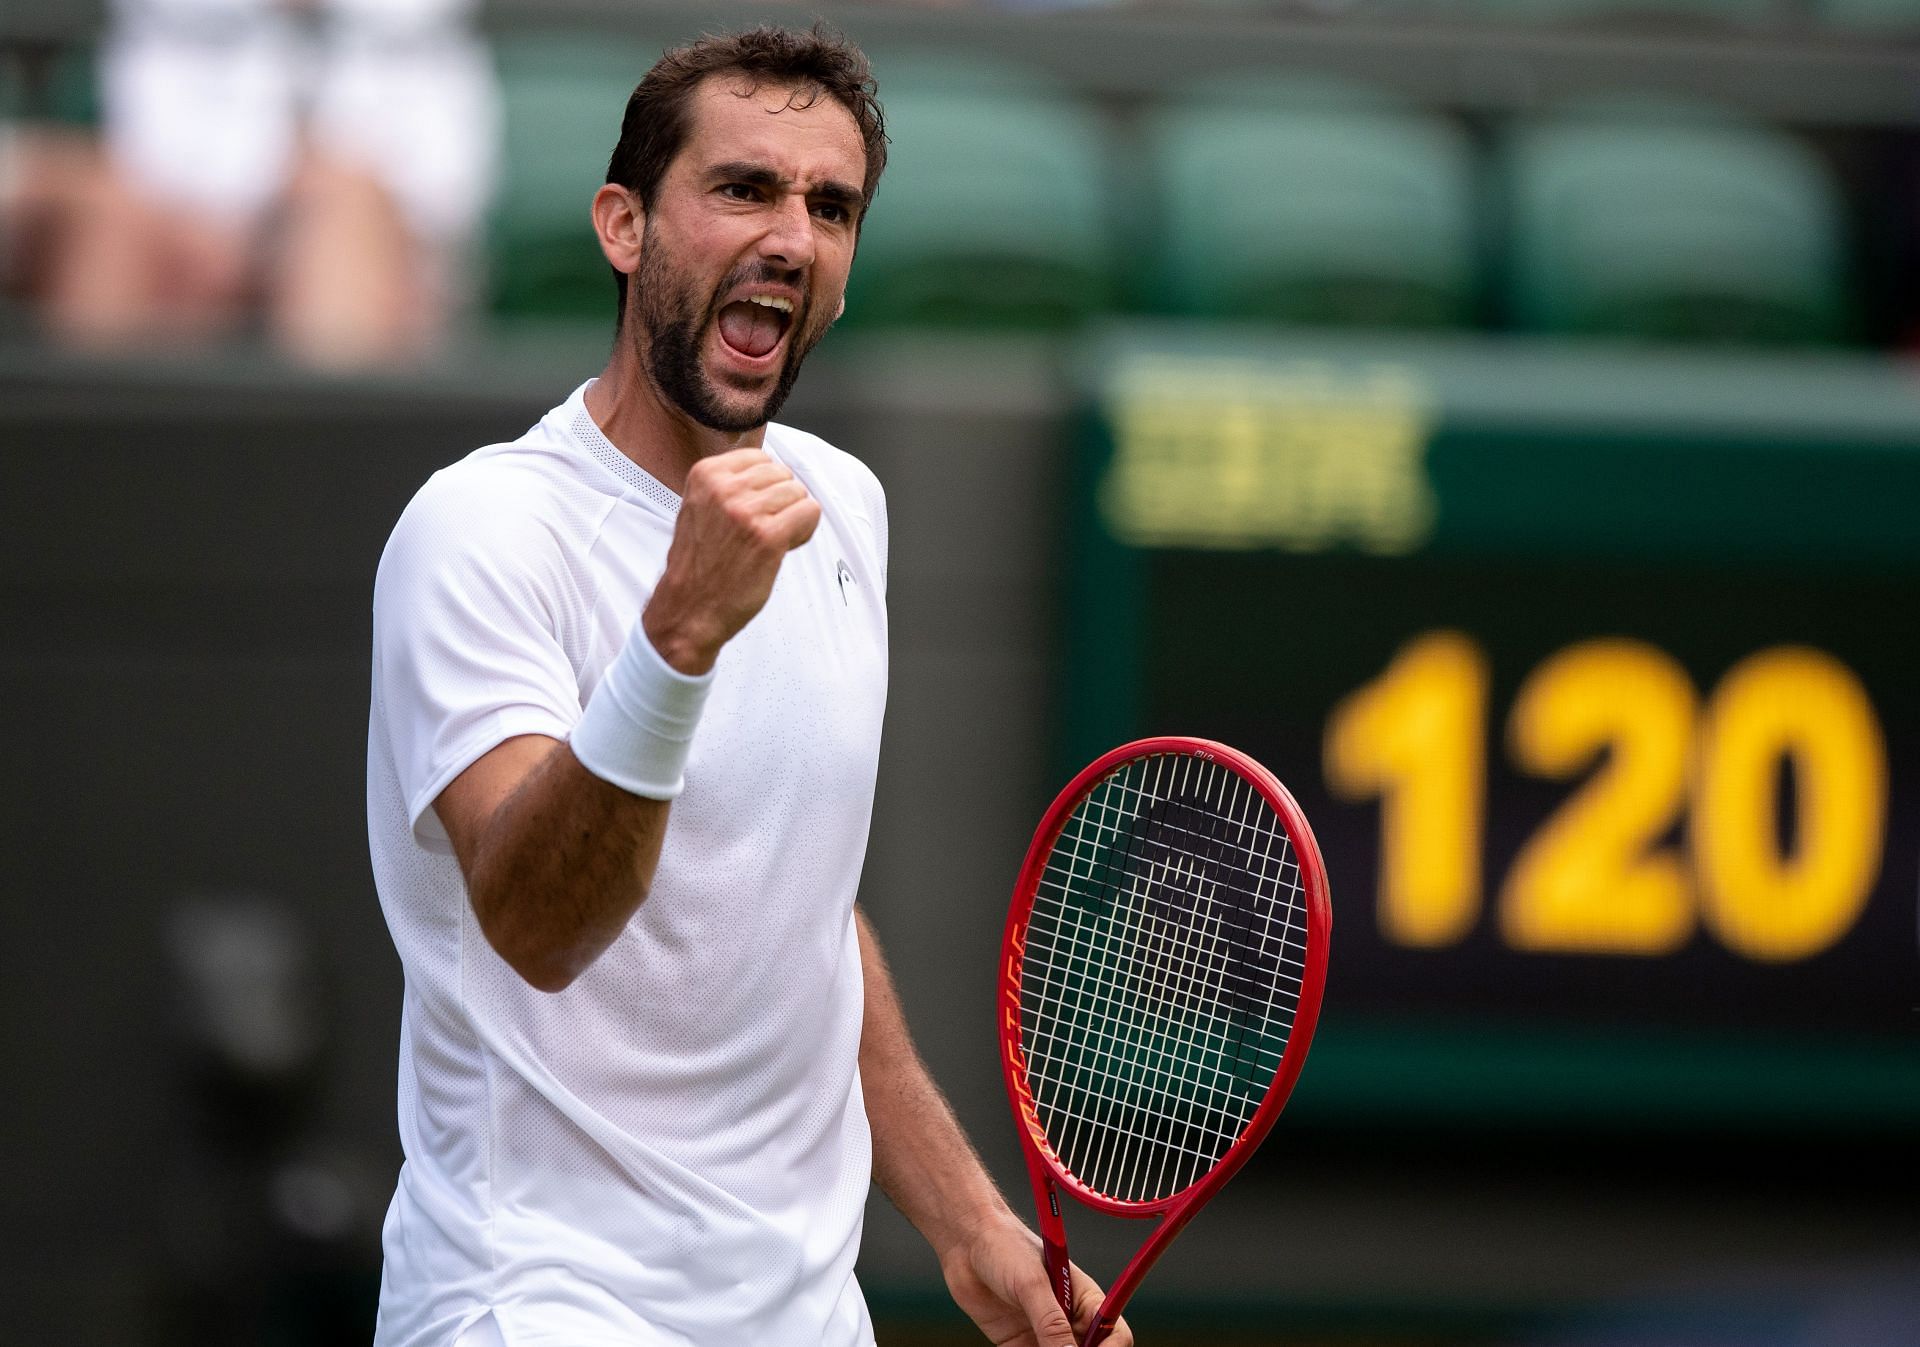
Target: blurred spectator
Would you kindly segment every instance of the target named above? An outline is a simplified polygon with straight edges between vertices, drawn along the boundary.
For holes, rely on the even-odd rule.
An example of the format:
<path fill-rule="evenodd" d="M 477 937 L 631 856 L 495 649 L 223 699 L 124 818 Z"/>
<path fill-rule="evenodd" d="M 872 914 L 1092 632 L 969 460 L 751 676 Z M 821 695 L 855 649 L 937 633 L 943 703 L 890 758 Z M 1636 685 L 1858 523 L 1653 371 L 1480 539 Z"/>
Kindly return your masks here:
<path fill-rule="evenodd" d="M 77 197 L 45 290 L 47 318 L 58 337 L 87 348 L 121 348 L 230 334 L 257 314 L 280 349 L 303 363 L 344 368 L 418 356 L 432 347 L 468 296 L 466 254 L 491 188 L 500 125 L 491 58 L 470 25 L 473 0 L 121 0 L 100 59 L 104 154 Z"/>
<path fill-rule="evenodd" d="M 48 123 L 0 124 L 0 295 L 35 293 L 43 289 L 46 271 L 65 229 L 71 205 L 80 199 L 98 171 L 93 139 L 82 130 Z"/>

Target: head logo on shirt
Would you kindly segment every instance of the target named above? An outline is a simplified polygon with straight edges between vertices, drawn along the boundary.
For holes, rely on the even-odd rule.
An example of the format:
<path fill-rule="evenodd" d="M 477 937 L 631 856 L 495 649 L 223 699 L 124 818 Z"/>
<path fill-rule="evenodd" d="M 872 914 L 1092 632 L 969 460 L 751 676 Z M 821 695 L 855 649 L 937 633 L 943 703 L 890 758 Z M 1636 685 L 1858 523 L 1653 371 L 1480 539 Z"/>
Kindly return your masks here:
<path fill-rule="evenodd" d="M 844 603 L 851 604 L 846 591 L 849 585 L 857 586 L 857 582 L 850 568 L 844 559 L 839 559 L 837 563 L 837 580 Z"/>

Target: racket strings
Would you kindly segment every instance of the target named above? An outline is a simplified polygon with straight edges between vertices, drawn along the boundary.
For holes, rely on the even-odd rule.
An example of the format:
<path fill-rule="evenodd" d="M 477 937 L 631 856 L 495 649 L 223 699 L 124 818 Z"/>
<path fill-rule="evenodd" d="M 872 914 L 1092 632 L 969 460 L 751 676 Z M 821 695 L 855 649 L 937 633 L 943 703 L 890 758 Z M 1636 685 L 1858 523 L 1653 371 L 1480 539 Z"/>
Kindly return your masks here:
<path fill-rule="evenodd" d="M 1042 1128 L 1065 1167 L 1090 1188 L 1121 1200 L 1146 1201 L 1180 1192 L 1213 1167 L 1244 1131 L 1277 1074 L 1297 1007 L 1306 960 L 1304 899 L 1298 865 L 1283 826 L 1258 789 L 1216 760 L 1163 753 L 1126 764 L 1095 785 L 1064 826 L 1043 870 L 1030 917 L 1022 966 L 1022 1034 L 1029 1078 Z"/>

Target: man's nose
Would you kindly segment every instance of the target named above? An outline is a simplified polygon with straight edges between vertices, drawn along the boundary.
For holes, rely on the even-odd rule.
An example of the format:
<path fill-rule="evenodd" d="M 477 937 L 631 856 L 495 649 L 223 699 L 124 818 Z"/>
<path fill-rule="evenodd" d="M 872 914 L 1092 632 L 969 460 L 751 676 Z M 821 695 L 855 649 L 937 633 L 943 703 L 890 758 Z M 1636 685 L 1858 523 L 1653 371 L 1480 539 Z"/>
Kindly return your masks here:
<path fill-rule="evenodd" d="M 768 228 L 761 241 L 759 251 L 765 260 L 796 269 L 810 265 L 815 258 L 815 240 L 808 203 L 803 196 L 783 196 L 776 206 Z"/>

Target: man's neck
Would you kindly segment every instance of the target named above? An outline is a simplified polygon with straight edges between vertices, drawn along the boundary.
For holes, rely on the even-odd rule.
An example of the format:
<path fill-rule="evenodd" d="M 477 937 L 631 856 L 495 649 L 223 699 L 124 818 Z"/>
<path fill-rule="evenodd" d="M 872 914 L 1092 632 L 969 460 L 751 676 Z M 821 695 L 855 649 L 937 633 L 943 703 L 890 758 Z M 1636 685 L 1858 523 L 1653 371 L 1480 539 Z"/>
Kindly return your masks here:
<path fill-rule="evenodd" d="M 699 459 L 740 447 L 759 447 L 764 443 L 765 425 L 740 433 L 713 430 L 697 422 L 662 397 L 641 366 L 636 354 L 623 342 L 617 345 L 600 377 L 586 390 L 585 407 L 609 442 L 643 470 L 677 494 L 684 494 L 688 472 Z"/>

